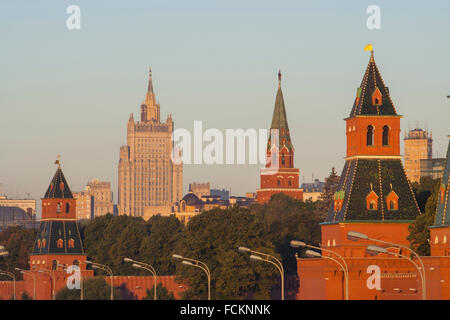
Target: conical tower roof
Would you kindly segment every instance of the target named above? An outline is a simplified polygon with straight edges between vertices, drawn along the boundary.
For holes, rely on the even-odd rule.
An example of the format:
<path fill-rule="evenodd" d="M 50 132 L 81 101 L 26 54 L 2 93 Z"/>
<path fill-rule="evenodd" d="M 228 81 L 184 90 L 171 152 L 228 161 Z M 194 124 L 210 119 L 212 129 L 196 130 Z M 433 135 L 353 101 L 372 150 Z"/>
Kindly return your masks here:
<path fill-rule="evenodd" d="M 278 91 L 277 91 L 275 103 L 272 120 L 270 129 L 271 129 L 270 135 L 267 147 L 269 151 L 273 147 L 271 144 L 272 134 L 276 134 L 271 130 L 278 130 L 278 135 L 279 139 L 274 143 L 278 143 L 277 148 L 280 149 L 284 146 L 289 150 L 293 150 L 293 146 L 291 141 L 287 117 L 283 95 L 281 87 L 281 73 L 279 70 L 278 75 Z"/>
<path fill-rule="evenodd" d="M 390 96 L 389 89 L 385 85 L 374 59 L 373 51 L 372 50 L 370 59 L 365 72 L 360 86 L 357 90 L 357 95 L 350 114 L 350 117 L 361 115 L 398 115 Z M 374 105 L 372 98 L 373 94 L 378 90 L 381 95 L 381 105 Z"/>
<path fill-rule="evenodd" d="M 438 200 L 436 213 L 436 217 L 434 227 L 446 226 L 450 226 L 450 166 L 450 139 L 448 147 L 446 163 L 442 180 L 439 190 Z"/>
<path fill-rule="evenodd" d="M 283 129 L 289 130 L 284 100 L 282 91 L 281 86 L 281 72 L 279 72 L 278 75 L 279 80 L 279 84 L 277 93 L 272 120 L 271 127 L 271 129 L 280 129 L 285 128 Z"/>
<path fill-rule="evenodd" d="M 56 162 L 58 165 L 57 171 L 56 171 L 52 180 L 45 194 L 44 198 L 73 198 L 73 196 L 68 184 L 65 178 L 61 168 L 58 159 Z"/>

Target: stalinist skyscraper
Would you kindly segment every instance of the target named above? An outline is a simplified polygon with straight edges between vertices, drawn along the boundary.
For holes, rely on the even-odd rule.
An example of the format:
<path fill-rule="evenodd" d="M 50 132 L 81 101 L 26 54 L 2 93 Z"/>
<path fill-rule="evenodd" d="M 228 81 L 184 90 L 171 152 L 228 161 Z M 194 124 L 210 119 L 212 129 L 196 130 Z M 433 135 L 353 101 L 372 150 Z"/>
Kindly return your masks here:
<path fill-rule="evenodd" d="M 148 88 L 144 102 L 141 106 L 140 121 L 135 122 L 133 114 L 130 115 L 127 126 L 127 145 L 120 147 L 120 158 L 118 168 L 118 198 L 119 214 L 123 214 L 148 218 L 154 214 L 170 212 L 172 205 L 181 199 L 182 193 L 182 164 L 174 164 L 171 160 L 171 156 L 173 144 L 171 136 L 175 126 L 170 113 L 164 123 L 160 122 L 160 105 L 156 101 L 153 89 L 152 74 L 150 69 Z"/>

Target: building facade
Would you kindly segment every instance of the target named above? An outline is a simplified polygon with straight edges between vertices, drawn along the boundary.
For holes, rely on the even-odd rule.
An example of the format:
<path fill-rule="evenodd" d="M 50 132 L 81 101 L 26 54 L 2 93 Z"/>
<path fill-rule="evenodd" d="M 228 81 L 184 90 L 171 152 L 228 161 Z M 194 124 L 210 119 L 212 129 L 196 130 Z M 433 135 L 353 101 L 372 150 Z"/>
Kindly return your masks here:
<path fill-rule="evenodd" d="M 197 197 L 201 198 L 201 197 L 210 195 L 211 191 L 209 182 L 205 183 L 198 183 L 194 182 L 194 183 L 189 184 L 189 190 L 193 192 Z"/>
<path fill-rule="evenodd" d="M 420 162 L 420 179 L 428 177 L 434 179 L 441 179 L 443 176 L 446 162 L 446 158 L 434 158 L 430 159 L 421 159 Z"/>
<path fill-rule="evenodd" d="M 260 170 L 260 187 L 257 191 L 257 199 L 258 203 L 264 203 L 270 200 L 271 196 L 278 193 L 283 193 L 296 199 L 303 200 L 303 195 L 302 191 L 299 187 L 299 169 L 294 168 L 294 148 L 291 140 L 287 117 L 281 85 L 281 71 L 278 74 L 278 88 L 267 147 L 266 154 L 266 167 Z"/>
<path fill-rule="evenodd" d="M 410 182 L 420 182 L 421 172 L 421 159 L 432 159 L 432 133 L 419 128 L 417 128 L 408 132 L 404 139 L 404 161 L 406 174 Z"/>
<path fill-rule="evenodd" d="M 182 164 L 174 164 L 171 159 L 173 144 L 171 136 L 175 126 L 170 113 L 165 122 L 160 122 L 160 105 L 156 101 L 153 89 L 152 74 L 150 69 L 148 88 L 145 100 L 141 107 L 140 121 L 135 121 L 132 113 L 127 124 L 127 145 L 120 147 L 120 158 L 118 168 L 118 206 L 119 214 L 123 214 L 135 216 L 144 216 L 144 212 L 153 212 L 152 207 L 166 207 L 168 211 L 182 196 Z"/>
<path fill-rule="evenodd" d="M 31 216 L 34 216 L 36 213 L 36 200 L 32 199 L 8 199 L 7 196 L 0 196 L 0 207 L 4 207 L 15 208 L 22 210 Z"/>
<path fill-rule="evenodd" d="M 113 198 L 110 185 L 110 182 L 102 182 L 97 179 L 93 179 L 87 183 L 85 190 L 78 192 L 73 192 L 73 195 L 76 200 L 76 215 L 78 220 L 86 219 L 90 219 L 110 213 L 110 214 L 114 214 L 114 209 Z"/>

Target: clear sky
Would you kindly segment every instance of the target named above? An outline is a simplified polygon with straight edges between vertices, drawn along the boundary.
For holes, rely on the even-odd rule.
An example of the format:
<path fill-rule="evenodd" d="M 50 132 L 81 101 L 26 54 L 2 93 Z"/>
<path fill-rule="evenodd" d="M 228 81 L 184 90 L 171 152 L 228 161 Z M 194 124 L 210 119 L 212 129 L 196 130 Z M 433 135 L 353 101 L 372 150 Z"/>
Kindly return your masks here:
<path fill-rule="evenodd" d="M 230 1 L 99 1 L 40 1 L 0 1 L 0 101 L 1 115 L 0 192 L 12 196 L 42 198 L 55 170 L 54 159 L 61 153 L 64 172 L 73 191 L 80 190 L 91 177 L 111 181 L 117 202 L 117 169 L 120 146 L 126 142 L 126 123 L 131 112 L 137 119 L 147 86 L 148 68 L 151 63 L 156 95 L 161 104 L 162 121 L 172 112 L 176 127 L 192 129 L 194 120 L 202 120 L 204 128 L 269 128 L 276 94 L 278 68 L 283 72 L 283 90 L 295 153 L 295 164 L 300 170 L 301 182 L 310 182 L 313 176 L 322 180 L 334 165 L 340 173 L 345 157 L 345 118 L 349 113 L 369 58 L 369 53 L 362 50 L 367 43 L 374 43 L 375 58 L 398 112 L 403 115 L 402 126 L 403 132 L 419 123 L 433 131 L 435 155 L 445 156 L 448 141 L 450 112 L 450 99 L 445 98 L 450 92 L 450 1 Z M 231 188 L 233 195 L 255 190 L 259 185 L 259 166 L 230 165 L 226 166 L 186 165 L 184 169 L 184 183 L 209 181 L 215 186 Z M 71 3 L 81 7 L 81 30 L 69 31 L 66 27 L 66 9 Z M 381 30 L 367 30 L 366 7 L 377 4 L 381 10 Z"/>

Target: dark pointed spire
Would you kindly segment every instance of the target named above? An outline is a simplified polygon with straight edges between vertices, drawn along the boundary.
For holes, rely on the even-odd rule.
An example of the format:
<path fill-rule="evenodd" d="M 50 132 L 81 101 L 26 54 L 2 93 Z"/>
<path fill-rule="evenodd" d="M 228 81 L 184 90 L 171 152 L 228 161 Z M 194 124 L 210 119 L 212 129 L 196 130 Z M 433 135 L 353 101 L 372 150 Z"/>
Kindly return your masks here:
<path fill-rule="evenodd" d="M 148 89 L 148 93 L 153 93 L 152 75 L 152 72 L 151 67 L 150 65 L 149 72 L 149 76 Z"/>
<path fill-rule="evenodd" d="M 273 115 L 272 120 L 271 129 L 279 129 L 283 128 L 288 130 L 288 126 L 287 117 L 286 113 L 284 100 L 282 91 L 281 86 L 281 73 L 279 70 L 278 75 L 278 79 L 279 83 L 278 88 Z"/>
<path fill-rule="evenodd" d="M 60 165 L 60 161 L 59 159 L 54 162 L 58 165 L 58 166 L 57 170 L 45 194 L 44 198 L 73 198 L 72 192 L 71 191 L 65 178 Z"/>
<path fill-rule="evenodd" d="M 397 115 L 396 111 L 390 96 L 389 89 L 385 85 L 377 66 L 375 62 L 373 50 L 370 50 L 371 54 L 370 59 L 360 86 L 357 91 L 357 95 L 351 112 L 350 117 L 361 115 Z"/>
<path fill-rule="evenodd" d="M 145 105 L 147 105 L 149 107 L 155 105 L 155 97 L 153 89 L 152 76 L 152 71 L 150 66 L 149 71 L 149 76 L 148 89 L 146 94 Z"/>

